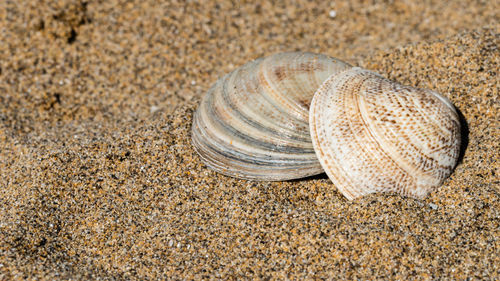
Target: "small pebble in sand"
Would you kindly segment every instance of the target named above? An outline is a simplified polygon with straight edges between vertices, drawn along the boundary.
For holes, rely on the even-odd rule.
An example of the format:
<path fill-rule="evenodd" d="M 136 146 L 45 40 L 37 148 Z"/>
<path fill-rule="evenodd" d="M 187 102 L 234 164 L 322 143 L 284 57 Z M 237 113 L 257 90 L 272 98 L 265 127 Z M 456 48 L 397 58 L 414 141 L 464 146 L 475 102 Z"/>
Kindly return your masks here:
<path fill-rule="evenodd" d="M 335 18 L 337 14 L 338 13 L 334 10 L 330 10 L 329 15 L 330 18 Z"/>
<path fill-rule="evenodd" d="M 431 209 L 436 210 L 438 207 L 436 204 L 430 203 L 429 206 Z"/>
<path fill-rule="evenodd" d="M 150 109 L 150 113 L 154 113 L 158 111 L 160 108 L 157 106 L 151 106 Z"/>

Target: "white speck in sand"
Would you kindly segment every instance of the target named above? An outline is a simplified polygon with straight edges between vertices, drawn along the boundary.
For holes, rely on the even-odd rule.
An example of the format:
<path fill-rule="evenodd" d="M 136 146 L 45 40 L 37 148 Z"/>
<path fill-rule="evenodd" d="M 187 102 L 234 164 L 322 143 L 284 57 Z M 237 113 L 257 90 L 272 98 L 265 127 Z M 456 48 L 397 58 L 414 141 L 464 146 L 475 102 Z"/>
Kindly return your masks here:
<path fill-rule="evenodd" d="M 150 113 L 154 113 L 158 111 L 160 108 L 157 106 L 151 106 L 150 109 Z"/>

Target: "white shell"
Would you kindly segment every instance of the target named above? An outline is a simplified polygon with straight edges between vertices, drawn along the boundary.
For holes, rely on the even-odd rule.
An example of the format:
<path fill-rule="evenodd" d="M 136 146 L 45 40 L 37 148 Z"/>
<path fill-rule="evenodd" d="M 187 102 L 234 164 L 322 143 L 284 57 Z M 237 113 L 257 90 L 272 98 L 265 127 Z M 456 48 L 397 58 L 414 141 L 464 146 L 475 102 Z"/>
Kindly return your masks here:
<path fill-rule="evenodd" d="M 422 199 L 434 188 L 440 185 L 451 173 L 458 160 L 460 141 L 460 124 L 458 116 L 453 106 L 448 99 L 435 92 L 402 85 L 386 79 L 372 72 L 358 68 L 351 69 L 330 77 L 318 90 L 313 99 L 310 110 L 310 127 L 313 144 L 321 164 L 329 177 L 341 193 L 350 200 L 373 192 L 394 192 Z"/>
<path fill-rule="evenodd" d="M 350 65 L 334 58 L 318 54 L 299 52 L 277 54 L 250 62 L 230 73 L 216 82 L 203 98 L 195 114 L 192 130 L 192 143 L 204 163 L 215 171 L 234 177 L 258 180 L 285 180 L 305 177 L 324 172 L 317 159 L 310 139 L 308 122 L 310 102 L 316 90 L 331 75 L 347 69 Z"/>

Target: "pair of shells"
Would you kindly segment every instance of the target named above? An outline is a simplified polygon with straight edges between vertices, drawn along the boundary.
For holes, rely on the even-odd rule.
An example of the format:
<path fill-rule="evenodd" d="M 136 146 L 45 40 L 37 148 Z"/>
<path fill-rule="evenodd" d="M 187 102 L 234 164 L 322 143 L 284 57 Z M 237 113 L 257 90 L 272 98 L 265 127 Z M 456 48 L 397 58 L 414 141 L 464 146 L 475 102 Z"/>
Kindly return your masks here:
<path fill-rule="evenodd" d="M 219 79 L 206 94 L 195 114 L 192 129 L 192 143 L 204 163 L 212 169 L 223 174 L 244 179 L 278 181 L 305 177 L 325 172 L 340 192 L 350 200 L 374 192 L 394 192 L 422 199 L 449 176 L 458 159 L 460 140 L 460 125 L 458 116 L 450 101 L 436 92 L 402 85 L 386 79 L 372 72 L 352 66 L 335 58 L 313 53 L 295 52 L 277 54 L 248 63 Z"/>

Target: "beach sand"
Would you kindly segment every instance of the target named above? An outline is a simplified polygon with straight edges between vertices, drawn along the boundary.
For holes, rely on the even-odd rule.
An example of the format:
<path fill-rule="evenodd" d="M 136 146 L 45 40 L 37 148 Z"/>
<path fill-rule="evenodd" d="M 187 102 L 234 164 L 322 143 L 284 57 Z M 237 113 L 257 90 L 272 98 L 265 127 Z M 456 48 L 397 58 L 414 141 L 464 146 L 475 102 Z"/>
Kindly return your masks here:
<path fill-rule="evenodd" d="M 138 1 L 4 1 L 0 5 L 0 280 L 21 279 L 292 279 L 500 279 L 500 197 L 499 176 L 500 128 L 499 93 L 500 37 L 497 1 L 448 1 L 427 1 L 427 6 L 408 1 L 362 3 L 357 1 L 327 5 L 300 0 L 287 5 L 214 3 Z M 375 194 L 352 201 L 345 200 L 324 174 L 307 179 L 281 182 L 253 182 L 219 175 L 203 165 L 190 144 L 191 118 L 202 95 L 217 78 L 250 60 L 277 52 L 297 50 L 324 53 L 372 70 L 404 84 L 432 89 L 447 96 L 463 116 L 462 158 L 450 178 L 423 201 L 390 194 Z"/>

